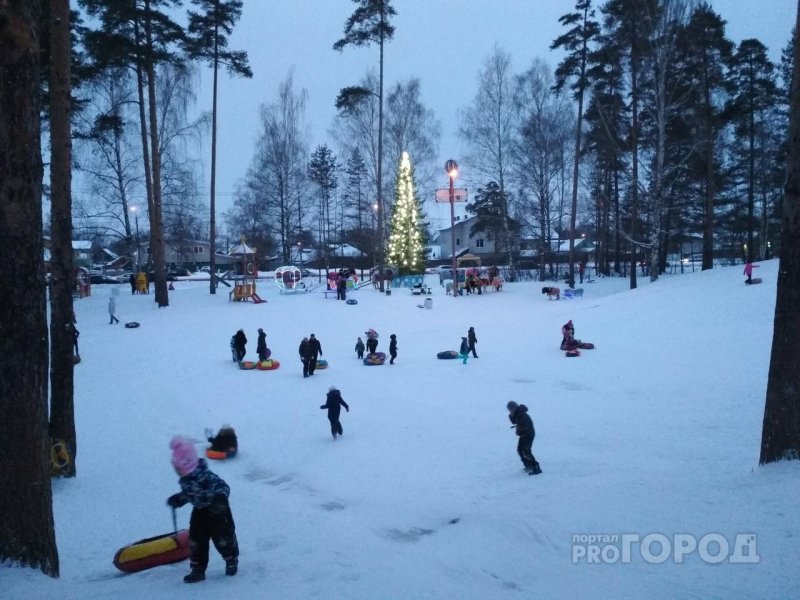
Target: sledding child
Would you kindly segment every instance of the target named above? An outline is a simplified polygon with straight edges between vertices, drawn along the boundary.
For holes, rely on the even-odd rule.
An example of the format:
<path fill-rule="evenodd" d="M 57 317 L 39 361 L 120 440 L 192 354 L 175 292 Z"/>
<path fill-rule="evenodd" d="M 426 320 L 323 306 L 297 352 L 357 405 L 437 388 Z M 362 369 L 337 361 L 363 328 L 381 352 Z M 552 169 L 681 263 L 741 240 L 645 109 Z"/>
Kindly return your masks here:
<path fill-rule="evenodd" d="M 262 328 L 259 328 L 258 331 L 257 346 L 256 350 L 260 361 L 265 361 L 267 358 L 267 354 L 266 335 Z"/>
<path fill-rule="evenodd" d="M 752 284 L 752 279 L 753 269 L 759 267 L 759 265 L 753 265 L 751 261 L 749 261 L 745 264 L 743 273 L 746 277 L 745 284 Z"/>
<path fill-rule="evenodd" d="M 225 575 L 232 576 L 237 573 L 239 551 L 234 522 L 228 500 L 230 488 L 221 478 L 209 470 L 205 459 L 199 458 L 193 444 L 182 437 L 175 437 L 171 441 L 172 456 L 171 460 L 176 472 L 179 476 L 180 492 L 169 497 L 166 503 L 173 508 L 178 508 L 188 503 L 193 504 L 189 532 L 190 556 L 190 573 L 184 577 L 184 583 L 194 583 L 204 580 L 209 557 L 209 540 L 213 541 L 216 548 L 226 563 Z"/>
<path fill-rule="evenodd" d="M 355 346 L 355 351 L 357 354 L 357 358 L 359 359 L 363 359 L 364 355 L 365 347 L 364 343 L 361 338 L 362 337 L 358 337 L 357 342 Z"/>
<path fill-rule="evenodd" d="M 562 326 L 561 330 L 563 338 L 560 348 L 562 350 L 568 351 L 577 349 L 580 345 L 580 341 L 575 339 L 574 334 L 574 326 L 572 320 L 570 320 Z"/>
<path fill-rule="evenodd" d="M 337 435 L 343 435 L 343 429 L 339 419 L 342 405 L 349 413 L 349 406 L 343 399 L 340 392 L 335 386 L 330 386 L 326 399 L 326 404 L 320 406 L 320 409 L 327 409 L 328 413 L 327 416 L 330 423 L 332 435 L 335 441 Z"/>
<path fill-rule="evenodd" d="M 478 358 L 476 351 L 477 338 L 475 332 L 474 327 L 470 327 L 468 331 L 468 342 L 469 350 L 471 351 L 474 358 Z"/>
<path fill-rule="evenodd" d="M 217 452 L 224 452 L 228 454 L 235 454 L 238 450 L 238 440 L 234 428 L 229 425 L 223 425 L 217 433 L 216 435 L 211 435 L 211 430 L 208 430 L 208 435 L 207 440 L 211 445 L 210 450 Z"/>
<path fill-rule="evenodd" d="M 510 421 L 515 428 L 518 439 L 517 451 L 520 458 L 526 471 L 530 475 L 537 475 L 543 473 L 538 463 L 532 453 L 532 445 L 535 435 L 535 429 L 532 420 L 528 414 L 528 408 L 524 405 L 520 405 L 513 401 L 509 401 L 507 405 Z"/>
<path fill-rule="evenodd" d="M 389 352 L 391 358 L 390 360 L 390 364 L 394 364 L 394 360 L 396 359 L 397 355 L 397 351 L 398 349 L 396 335 L 391 333 L 390 337 Z"/>
<path fill-rule="evenodd" d="M 461 340 L 460 351 L 459 355 L 463 362 L 463 364 L 467 364 L 467 362 L 469 355 L 469 346 L 467 337 L 462 337 Z"/>

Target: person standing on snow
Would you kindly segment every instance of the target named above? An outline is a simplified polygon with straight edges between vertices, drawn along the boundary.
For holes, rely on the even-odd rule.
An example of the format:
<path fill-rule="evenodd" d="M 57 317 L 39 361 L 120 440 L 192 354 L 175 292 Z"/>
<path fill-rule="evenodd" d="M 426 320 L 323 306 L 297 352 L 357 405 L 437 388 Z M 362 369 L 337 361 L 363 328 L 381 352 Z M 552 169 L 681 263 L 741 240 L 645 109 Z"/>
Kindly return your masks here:
<path fill-rule="evenodd" d="M 532 446 L 535 436 L 535 429 L 532 420 L 528 414 L 528 408 L 524 405 L 520 405 L 513 401 L 509 401 L 507 405 L 510 421 L 515 428 L 518 439 L 517 451 L 520 458 L 526 471 L 530 475 L 537 475 L 543 473 L 538 463 L 532 453 Z"/>
<path fill-rule="evenodd" d="M 471 351 L 474 358 L 478 358 L 476 351 L 477 338 L 475 332 L 474 327 L 470 327 L 468 331 L 468 346 L 470 351 Z"/>
<path fill-rule="evenodd" d="M 468 342 L 467 337 L 462 337 L 461 340 L 460 350 L 459 354 L 463 361 L 463 364 L 467 364 L 469 353 L 469 346 Z"/>
<path fill-rule="evenodd" d="M 109 324 L 119 323 L 119 319 L 115 316 L 116 310 L 116 301 L 113 296 L 109 298 L 108 311 L 110 316 L 110 320 Z"/>
<path fill-rule="evenodd" d="M 397 355 L 397 351 L 398 349 L 396 335 L 391 333 L 390 337 L 389 352 L 391 358 L 390 360 L 390 364 L 394 364 L 394 360 L 396 359 Z"/>
<path fill-rule="evenodd" d="M 343 435 L 343 429 L 339 419 L 342 405 L 349 413 L 349 406 L 343 399 L 340 392 L 335 386 L 330 386 L 326 399 L 326 404 L 320 406 L 320 409 L 327 409 L 328 413 L 327 417 L 330 422 L 331 433 L 335 441 L 338 435 Z"/>
<path fill-rule="evenodd" d="M 242 362 L 246 354 L 246 347 L 247 339 L 245 334 L 241 328 L 236 333 L 234 337 L 234 346 L 238 362 Z"/>
<path fill-rule="evenodd" d="M 129 282 L 131 289 L 131 294 L 134 295 L 137 293 L 136 276 L 134 273 L 131 273 L 129 277 Z"/>
<path fill-rule="evenodd" d="M 304 337 L 301 342 L 298 350 L 303 367 L 303 377 L 306 378 L 309 376 L 309 367 L 310 363 L 309 352 L 309 341 L 307 337 Z"/>
<path fill-rule="evenodd" d="M 308 375 L 312 376 L 316 368 L 318 357 L 322 356 L 322 352 L 321 345 L 313 333 L 309 336 L 308 345 L 308 354 L 309 360 L 308 371 Z"/>
<path fill-rule="evenodd" d="M 365 348 L 364 342 L 362 341 L 361 337 L 358 337 L 357 342 L 355 346 L 355 351 L 357 354 L 357 358 L 359 359 L 363 359 Z"/>
<path fill-rule="evenodd" d="M 184 577 L 184 583 L 195 583 L 204 580 L 209 558 L 209 541 L 213 540 L 215 546 L 226 563 L 225 574 L 231 577 L 237 573 L 239 551 L 234 522 L 228 501 L 230 489 L 226 482 L 208 469 L 206 461 L 198 457 L 194 445 L 183 437 L 174 437 L 170 443 L 172 454 L 171 461 L 178 475 L 181 492 L 167 498 L 167 504 L 175 510 L 190 502 L 193 506 L 189 530 L 190 560 L 190 573 Z"/>
<path fill-rule="evenodd" d="M 752 284 L 752 279 L 753 269 L 759 267 L 759 265 L 753 265 L 751 261 L 745 263 L 743 274 L 747 277 L 745 284 Z"/>
<path fill-rule="evenodd" d="M 257 353 L 260 361 L 265 361 L 267 358 L 266 353 L 267 349 L 266 342 L 266 335 L 262 328 L 258 328 Z"/>

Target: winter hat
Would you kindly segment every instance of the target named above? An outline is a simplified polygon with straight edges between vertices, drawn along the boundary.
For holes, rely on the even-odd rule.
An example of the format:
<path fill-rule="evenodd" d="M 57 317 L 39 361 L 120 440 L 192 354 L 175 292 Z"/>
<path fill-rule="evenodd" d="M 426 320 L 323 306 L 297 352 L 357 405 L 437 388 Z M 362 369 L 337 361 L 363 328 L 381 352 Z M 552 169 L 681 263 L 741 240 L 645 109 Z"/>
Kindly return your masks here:
<path fill-rule="evenodd" d="M 258 328 L 258 332 L 261 333 L 263 333 L 263 329 L 262 328 Z"/>
<path fill-rule="evenodd" d="M 172 456 L 171 461 L 179 475 L 184 476 L 188 475 L 194 471 L 198 464 L 198 456 L 194 445 L 183 437 L 177 436 L 170 441 L 170 447 L 172 450 Z"/>
<path fill-rule="evenodd" d="M 395 334 L 391 334 L 390 337 L 391 339 L 395 339 L 396 337 L 396 335 Z"/>
<path fill-rule="evenodd" d="M 515 410 L 517 409 L 519 405 L 515 402 L 513 401 L 509 401 L 507 404 L 507 409 L 510 410 Z"/>

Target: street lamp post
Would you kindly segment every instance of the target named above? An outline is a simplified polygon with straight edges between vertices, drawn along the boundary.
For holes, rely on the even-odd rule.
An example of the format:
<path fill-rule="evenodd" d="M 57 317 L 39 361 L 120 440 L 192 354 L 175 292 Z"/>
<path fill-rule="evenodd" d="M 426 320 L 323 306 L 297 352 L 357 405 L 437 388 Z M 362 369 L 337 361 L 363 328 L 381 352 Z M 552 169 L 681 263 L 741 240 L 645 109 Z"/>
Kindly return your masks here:
<path fill-rule="evenodd" d="M 297 244 L 299 252 L 299 256 L 301 275 L 301 280 L 303 276 L 302 270 L 303 272 L 303 245 L 302 240 L 301 240 L 297 242 Z"/>
<path fill-rule="evenodd" d="M 129 210 L 134 213 L 135 226 L 136 234 L 136 268 L 137 274 L 140 270 L 140 240 L 139 236 L 138 215 L 138 207 L 134 206 L 130 206 Z"/>
<path fill-rule="evenodd" d="M 458 166 L 455 160 L 449 159 L 444 166 L 449 178 L 449 198 L 451 222 L 451 265 L 453 281 L 452 294 L 455 299 L 458 295 L 459 290 L 456 253 L 455 211 L 454 209 L 455 199 L 454 181 L 458 174 Z"/>

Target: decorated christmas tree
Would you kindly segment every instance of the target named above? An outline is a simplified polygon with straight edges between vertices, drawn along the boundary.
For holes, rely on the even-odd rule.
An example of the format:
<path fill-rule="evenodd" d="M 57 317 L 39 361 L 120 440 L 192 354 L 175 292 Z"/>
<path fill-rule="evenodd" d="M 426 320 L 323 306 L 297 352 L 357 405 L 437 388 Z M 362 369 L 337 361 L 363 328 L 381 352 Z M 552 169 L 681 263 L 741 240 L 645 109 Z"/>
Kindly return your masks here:
<path fill-rule="evenodd" d="M 418 274 L 423 273 L 425 268 L 425 226 L 420 202 L 417 193 L 413 170 L 408 153 L 404 152 L 397 172 L 395 184 L 395 203 L 392 217 L 388 251 L 388 262 L 399 270 L 399 275 Z"/>

